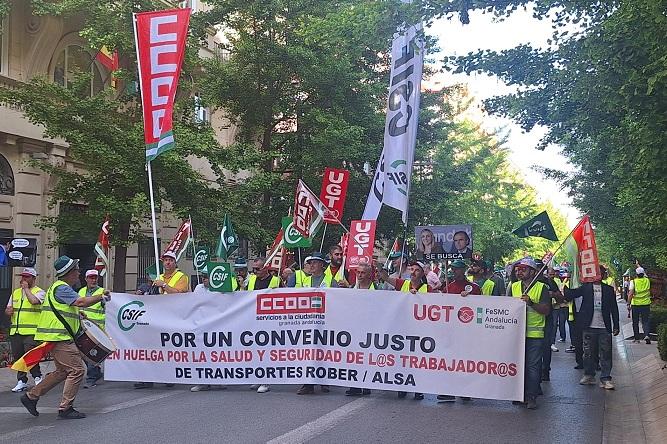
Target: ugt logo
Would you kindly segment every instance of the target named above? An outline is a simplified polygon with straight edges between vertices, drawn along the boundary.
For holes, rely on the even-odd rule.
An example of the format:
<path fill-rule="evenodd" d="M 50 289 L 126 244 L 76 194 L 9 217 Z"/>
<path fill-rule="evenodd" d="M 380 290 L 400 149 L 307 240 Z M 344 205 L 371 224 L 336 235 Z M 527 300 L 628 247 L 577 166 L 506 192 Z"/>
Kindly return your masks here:
<path fill-rule="evenodd" d="M 117 319 L 118 324 L 122 331 L 129 331 L 137 324 L 139 319 L 147 312 L 142 309 L 144 302 L 134 300 L 124 305 L 119 309 Z"/>

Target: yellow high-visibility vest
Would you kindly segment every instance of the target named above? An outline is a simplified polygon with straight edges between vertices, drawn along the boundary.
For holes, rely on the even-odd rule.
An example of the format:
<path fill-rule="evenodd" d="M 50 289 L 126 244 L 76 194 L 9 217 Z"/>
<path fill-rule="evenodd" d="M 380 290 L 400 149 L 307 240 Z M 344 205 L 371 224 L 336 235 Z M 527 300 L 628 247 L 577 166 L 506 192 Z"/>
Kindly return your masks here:
<path fill-rule="evenodd" d="M 33 304 L 24 298 L 22 288 L 16 288 L 12 294 L 12 299 L 13 313 L 11 317 L 10 335 L 22 335 L 33 336 L 35 335 L 41 312 L 41 304 Z M 32 294 L 36 295 L 44 290 L 34 285 L 30 290 Z"/>
<path fill-rule="evenodd" d="M 104 329 L 105 323 L 105 309 L 101 300 L 91 306 L 79 309 L 85 313 L 87 318 L 98 326 L 102 329 Z M 90 296 L 96 296 L 104 294 L 104 288 L 98 287 Z M 87 287 L 82 287 L 78 293 L 80 297 L 86 297 L 87 291 Z"/>
<path fill-rule="evenodd" d="M 411 281 L 406 279 L 403 283 L 400 291 L 403 292 L 410 292 L 410 287 Z M 417 291 L 417 292 L 422 293 L 427 293 L 428 291 L 428 285 L 426 284 L 422 284 Z"/>
<path fill-rule="evenodd" d="M 526 305 L 526 338 L 544 338 L 545 320 L 545 316 L 535 311 L 533 307 Z M 528 295 L 534 304 L 539 304 L 540 302 L 542 291 L 545 285 L 540 282 L 536 282 L 530 290 L 529 289 Z M 513 297 L 519 298 L 523 295 L 522 282 L 518 281 L 513 283 L 511 288 Z"/>
<path fill-rule="evenodd" d="M 42 305 L 42 309 L 35 336 L 35 340 L 49 342 L 56 342 L 72 340 L 71 336 L 60 320 L 56 316 L 52 310 L 50 301 L 63 318 L 74 334 L 78 332 L 80 325 L 79 311 L 78 307 L 61 303 L 55 297 L 55 293 L 57 288 L 63 285 L 68 285 L 65 281 L 58 280 L 47 290 L 45 299 Z"/>
<path fill-rule="evenodd" d="M 167 285 L 173 288 L 178 282 L 182 277 L 185 277 L 187 282 L 189 283 L 187 276 L 184 273 L 177 269 L 174 273 L 169 279 L 167 283 Z M 164 274 L 160 274 L 158 278 L 159 280 L 164 281 Z M 163 288 L 159 288 L 160 294 L 165 294 Z"/>
<path fill-rule="evenodd" d="M 650 280 L 646 277 L 641 278 L 636 278 L 633 280 L 634 290 L 634 295 L 631 302 L 631 305 L 636 306 L 645 306 L 651 304 L 650 291 Z"/>
<path fill-rule="evenodd" d="M 256 274 L 251 274 L 249 277 L 248 281 L 247 290 L 250 291 L 254 291 L 257 278 Z M 276 276 L 272 276 L 268 288 L 278 288 L 280 285 L 280 279 Z"/>

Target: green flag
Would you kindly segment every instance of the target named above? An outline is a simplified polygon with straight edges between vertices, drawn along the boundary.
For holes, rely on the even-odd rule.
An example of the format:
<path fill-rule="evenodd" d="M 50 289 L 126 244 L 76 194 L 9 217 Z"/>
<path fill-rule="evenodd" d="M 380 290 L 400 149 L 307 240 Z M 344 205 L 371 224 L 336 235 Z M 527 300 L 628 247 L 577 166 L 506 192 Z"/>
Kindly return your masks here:
<path fill-rule="evenodd" d="M 209 288 L 211 291 L 224 292 L 232 292 L 232 279 L 234 278 L 232 273 L 230 264 L 224 262 L 220 263 L 216 262 L 208 262 L 207 267 L 209 271 Z"/>
<path fill-rule="evenodd" d="M 512 233 L 522 238 L 529 237 L 540 237 L 555 241 L 559 241 L 554 229 L 554 228 L 546 211 L 542 212 L 512 232 Z"/>
<path fill-rule="evenodd" d="M 207 264 L 209 260 L 209 255 L 207 247 L 200 247 L 195 253 L 193 259 L 193 266 L 197 271 L 207 273 Z"/>
<path fill-rule="evenodd" d="M 306 238 L 301 235 L 293 226 L 293 219 L 290 215 L 289 216 L 283 217 L 281 221 L 284 234 L 283 239 L 284 244 L 285 248 L 290 249 L 310 247 L 312 246 L 312 238 Z"/>
<path fill-rule="evenodd" d="M 156 280 L 158 276 L 156 270 L 156 264 L 154 263 L 144 270 L 148 276 L 151 280 Z M 161 261 L 160 262 L 160 269 L 163 273 L 164 272 L 164 268 Z"/>
<path fill-rule="evenodd" d="M 217 258 L 226 260 L 239 246 L 239 240 L 234 230 L 230 219 L 228 215 L 225 215 L 223 221 L 223 225 L 221 230 L 218 244 L 216 250 L 215 255 Z"/>

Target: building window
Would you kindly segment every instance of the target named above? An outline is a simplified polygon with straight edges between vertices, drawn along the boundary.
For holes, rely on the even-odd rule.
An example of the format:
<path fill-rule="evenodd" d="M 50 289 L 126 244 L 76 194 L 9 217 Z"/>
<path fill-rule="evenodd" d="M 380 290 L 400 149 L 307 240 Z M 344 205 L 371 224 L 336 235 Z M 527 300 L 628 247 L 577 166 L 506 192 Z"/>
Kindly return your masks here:
<path fill-rule="evenodd" d="M 8 161 L 4 156 L 0 155 L 0 195 L 8 195 L 13 196 L 15 193 L 15 185 L 13 173 L 12 169 Z"/>
<path fill-rule="evenodd" d="M 195 110 L 194 119 L 196 124 L 209 123 L 210 119 L 209 109 L 207 107 L 203 106 L 202 101 L 198 93 L 195 93 L 194 100 Z"/>
<path fill-rule="evenodd" d="M 149 267 L 155 266 L 155 254 L 153 240 L 151 239 L 138 241 L 137 268 L 137 289 L 143 284 L 150 283 L 151 279 L 146 271 Z M 161 243 L 158 238 L 158 251 L 161 251 Z"/>
<path fill-rule="evenodd" d="M 57 56 L 54 72 L 54 82 L 63 87 L 70 89 L 77 76 L 82 73 L 90 73 L 91 77 L 90 82 L 90 96 L 94 95 L 100 92 L 104 87 L 103 77 L 97 64 L 91 55 L 81 47 L 76 45 L 69 45 Z"/>
<path fill-rule="evenodd" d="M 183 8 L 191 8 L 193 13 L 197 12 L 199 0 L 184 0 L 179 2 L 180 7 Z"/>

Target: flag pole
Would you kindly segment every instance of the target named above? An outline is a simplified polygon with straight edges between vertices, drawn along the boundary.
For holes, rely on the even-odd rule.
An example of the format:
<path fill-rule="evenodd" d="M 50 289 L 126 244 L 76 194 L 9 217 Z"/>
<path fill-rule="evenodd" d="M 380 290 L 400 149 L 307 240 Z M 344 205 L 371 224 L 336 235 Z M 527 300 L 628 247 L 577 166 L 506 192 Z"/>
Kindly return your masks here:
<path fill-rule="evenodd" d="M 156 217 L 154 197 L 154 193 L 152 175 L 151 161 L 147 160 L 147 165 L 149 188 L 150 199 L 151 205 L 151 212 L 152 228 L 154 249 L 155 257 L 156 269 L 156 273 L 158 277 L 160 276 L 159 253 L 158 243 L 157 238 Z"/>
<path fill-rule="evenodd" d="M 196 255 L 197 250 L 196 247 L 196 243 L 195 238 L 193 232 L 193 228 L 192 221 L 190 213 L 188 216 L 190 225 L 189 232 L 190 236 L 192 239 L 193 259 Z M 198 268 L 194 266 L 195 270 L 197 278 L 197 282 L 199 285 L 200 281 L 200 276 Z M 194 261 L 193 260 L 193 265 L 194 265 Z"/>
<path fill-rule="evenodd" d="M 320 249 L 320 253 L 322 253 L 323 248 L 325 240 L 327 229 L 328 223 L 325 222 L 325 224 L 322 237 Z"/>
<path fill-rule="evenodd" d="M 586 213 L 564 239 L 553 253 L 553 257 L 555 257 L 556 253 L 564 246 L 565 242 L 569 239 L 580 224 L 583 219 L 589 214 Z M 526 293 L 529 291 L 546 268 L 547 264 L 543 264 L 542 268 L 539 271 L 535 276 L 527 288 Z"/>

